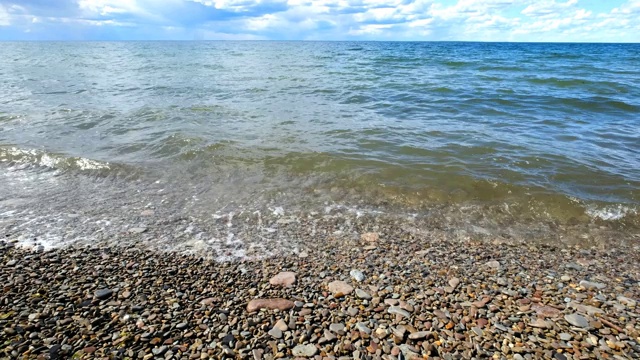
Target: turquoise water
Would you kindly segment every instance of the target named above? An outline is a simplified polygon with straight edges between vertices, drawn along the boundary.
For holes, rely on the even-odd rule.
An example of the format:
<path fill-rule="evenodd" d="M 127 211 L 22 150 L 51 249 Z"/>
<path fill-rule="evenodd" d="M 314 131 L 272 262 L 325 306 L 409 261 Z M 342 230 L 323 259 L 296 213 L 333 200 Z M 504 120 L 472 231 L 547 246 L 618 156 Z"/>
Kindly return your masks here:
<path fill-rule="evenodd" d="M 202 212 L 213 212 L 223 203 L 239 206 L 272 201 L 283 207 L 321 207 L 329 203 L 347 203 L 412 211 L 448 206 L 509 206 L 516 219 L 542 218 L 562 222 L 612 221 L 637 227 L 640 198 L 640 44 L 395 43 L 377 42 L 181 42 L 47 43 L 0 43 L 0 169 L 8 179 L 0 188 L 0 200 L 17 196 L 52 204 L 47 194 L 57 192 L 79 177 L 88 189 L 97 184 L 114 183 L 100 191 L 138 191 L 160 182 L 177 197 L 198 197 Z M 56 185 L 29 184 L 29 174 L 56 175 Z M 64 197 L 56 196 L 55 203 L 65 203 Z"/>

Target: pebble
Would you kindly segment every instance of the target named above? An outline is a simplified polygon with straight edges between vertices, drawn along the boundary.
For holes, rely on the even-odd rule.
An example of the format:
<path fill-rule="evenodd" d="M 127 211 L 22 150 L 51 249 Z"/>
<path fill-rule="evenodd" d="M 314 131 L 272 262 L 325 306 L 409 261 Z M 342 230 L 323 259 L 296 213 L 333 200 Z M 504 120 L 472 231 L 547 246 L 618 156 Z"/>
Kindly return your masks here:
<path fill-rule="evenodd" d="M 283 286 L 288 287 L 293 285 L 296 281 L 296 274 L 293 272 L 288 271 L 286 272 L 281 272 L 274 276 L 269 280 L 269 283 L 274 286 Z"/>
<path fill-rule="evenodd" d="M 420 332 L 415 332 L 410 334 L 409 337 L 409 339 L 414 340 L 422 340 L 426 338 L 430 335 L 430 333 L 426 331 L 418 331 Z"/>
<path fill-rule="evenodd" d="M 494 269 L 500 269 L 501 265 L 499 261 L 493 260 L 494 261 L 489 261 L 485 263 L 485 266 Z"/>
<path fill-rule="evenodd" d="M 133 227 L 135 228 L 130 228 L 128 231 L 133 234 L 139 234 L 143 233 L 147 231 L 147 228 L 143 227 Z"/>
<path fill-rule="evenodd" d="M 458 278 L 454 277 L 449 280 L 449 285 L 454 289 L 456 289 L 460 282 L 460 280 Z"/>
<path fill-rule="evenodd" d="M 318 350 L 315 345 L 310 344 L 306 344 L 308 345 L 298 345 L 293 348 L 292 351 L 293 356 L 310 357 L 314 356 L 317 352 Z"/>
<path fill-rule="evenodd" d="M 7 262 L 6 265 L 9 266 L 13 266 L 17 264 L 17 260 L 11 260 Z"/>
<path fill-rule="evenodd" d="M 399 307 L 395 306 L 391 306 L 387 311 L 391 314 L 397 314 L 402 316 L 406 318 L 410 318 L 411 316 L 409 312 Z"/>
<path fill-rule="evenodd" d="M 283 332 L 279 328 L 275 327 L 273 327 L 268 333 L 268 334 L 277 339 L 278 339 L 282 338 Z"/>
<path fill-rule="evenodd" d="M 367 242 L 375 242 L 379 240 L 379 234 L 375 232 L 370 232 L 368 233 L 363 233 L 361 236 L 361 240 Z"/>
<path fill-rule="evenodd" d="M 275 298 L 271 299 L 254 299 L 249 302 L 247 306 L 247 312 L 254 312 L 261 309 L 278 310 L 282 311 L 290 309 L 294 307 L 294 303 L 288 300 L 280 298 Z"/>
<path fill-rule="evenodd" d="M 364 281 L 365 277 L 365 276 L 362 271 L 355 269 L 354 269 L 350 271 L 350 275 L 355 281 L 360 282 Z"/>
<path fill-rule="evenodd" d="M 334 281 L 328 284 L 328 289 L 333 295 L 337 297 L 336 295 L 348 295 L 352 293 L 354 289 L 352 286 L 343 281 Z"/>
<path fill-rule="evenodd" d="M 373 297 L 363 290 L 358 288 L 358 289 L 355 290 L 355 293 L 358 298 L 366 300 L 369 300 Z"/>
<path fill-rule="evenodd" d="M 605 288 L 606 286 L 605 284 L 601 283 L 583 280 L 578 284 L 586 289 L 596 289 L 600 290 Z"/>
<path fill-rule="evenodd" d="M 345 325 L 341 323 L 334 323 L 330 325 L 329 329 L 335 333 L 341 333 L 345 331 Z"/>
<path fill-rule="evenodd" d="M 366 326 L 367 325 L 361 322 L 357 322 L 359 323 L 356 323 L 356 327 L 358 331 L 368 334 L 371 334 L 371 329 L 370 329 Z"/>
<path fill-rule="evenodd" d="M 584 317 L 578 314 L 573 313 L 575 314 L 568 314 L 564 316 L 565 320 L 572 325 L 578 327 L 582 328 L 586 328 L 589 327 L 589 323 L 587 319 Z"/>
<path fill-rule="evenodd" d="M 109 289 L 99 289 L 94 292 L 94 296 L 99 299 L 102 300 L 106 299 L 112 296 L 113 292 L 113 290 Z"/>

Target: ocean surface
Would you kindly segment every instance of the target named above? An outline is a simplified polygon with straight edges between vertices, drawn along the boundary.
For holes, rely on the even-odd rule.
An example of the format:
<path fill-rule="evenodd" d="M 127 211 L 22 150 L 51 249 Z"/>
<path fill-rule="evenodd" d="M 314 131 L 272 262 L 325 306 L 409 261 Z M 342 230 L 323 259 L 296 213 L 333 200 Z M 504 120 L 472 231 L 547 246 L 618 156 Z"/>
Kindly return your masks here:
<path fill-rule="evenodd" d="M 0 43 L 0 234 L 47 246 L 100 237 L 115 237 L 135 225 L 160 229 L 170 217 L 186 235 L 176 242 L 198 239 L 212 243 L 222 236 L 206 224 L 220 218 L 231 219 L 239 214 L 262 214 L 278 218 L 335 214 L 357 217 L 384 214 L 409 221 L 430 219 L 432 226 L 487 236 L 525 236 L 561 239 L 569 235 L 588 239 L 598 229 L 637 238 L 640 221 L 640 44 L 594 44 L 339 42 L 36 42 L 32 43 Z M 223 236 L 241 238 L 242 230 Z M 139 215 L 154 212 L 154 221 Z M 269 226 L 267 234 L 279 231 Z"/>

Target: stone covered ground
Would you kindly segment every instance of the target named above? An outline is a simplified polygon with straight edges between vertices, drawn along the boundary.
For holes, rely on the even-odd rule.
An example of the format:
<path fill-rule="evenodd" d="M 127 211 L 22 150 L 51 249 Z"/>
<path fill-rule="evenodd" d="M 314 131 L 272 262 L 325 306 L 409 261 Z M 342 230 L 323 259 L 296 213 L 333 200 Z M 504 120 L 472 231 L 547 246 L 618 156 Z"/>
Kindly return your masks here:
<path fill-rule="evenodd" d="M 640 357 L 640 316 L 637 305 L 640 294 L 640 258 L 637 245 L 588 247 L 476 241 L 459 242 L 397 233 L 363 233 L 349 240 L 313 242 L 298 254 L 261 260 L 219 263 L 202 257 L 149 250 L 137 245 L 123 246 L 70 247 L 48 251 L 33 252 L 15 247 L 10 241 L 0 242 L 0 358 L 81 359 L 194 359 L 217 358 L 263 359 L 287 358 L 346 359 L 490 358 L 503 359 L 624 359 Z"/>

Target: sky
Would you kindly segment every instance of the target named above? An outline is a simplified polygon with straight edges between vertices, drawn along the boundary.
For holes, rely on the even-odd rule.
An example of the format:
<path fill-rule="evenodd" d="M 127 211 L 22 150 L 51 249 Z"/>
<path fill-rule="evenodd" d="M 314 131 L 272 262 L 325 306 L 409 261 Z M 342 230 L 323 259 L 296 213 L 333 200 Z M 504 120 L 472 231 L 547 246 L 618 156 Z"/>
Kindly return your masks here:
<path fill-rule="evenodd" d="M 493 41 L 561 42 L 640 42 L 640 0 L 354 0 L 10 0 L 0 0 L 0 40 L 348 40 Z"/>

